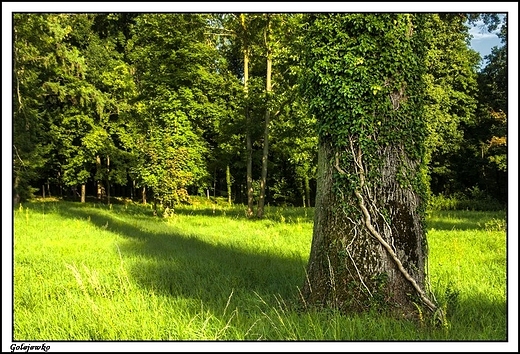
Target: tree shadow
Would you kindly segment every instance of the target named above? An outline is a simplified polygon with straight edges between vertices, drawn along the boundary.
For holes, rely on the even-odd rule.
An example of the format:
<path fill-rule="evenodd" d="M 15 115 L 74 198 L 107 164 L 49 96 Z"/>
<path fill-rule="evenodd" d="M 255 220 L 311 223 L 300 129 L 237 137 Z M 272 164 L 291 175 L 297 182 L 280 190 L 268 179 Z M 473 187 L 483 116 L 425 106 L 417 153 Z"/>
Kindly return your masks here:
<path fill-rule="evenodd" d="M 471 212 L 468 214 L 464 211 L 458 211 L 454 212 L 446 211 L 436 211 L 426 218 L 427 229 L 446 230 L 484 230 L 486 227 L 486 223 L 496 219 L 506 221 L 506 213 L 502 214 L 501 212 Z"/>
<path fill-rule="evenodd" d="M 451 332 L 456 336 L 461 334 L 464 338 L 451 338 L 456 340 L 471 341 L 509 341 L 508 323 L 509 319 L 509 303 L 507 299 L 501 300 L 495 299 L 491 299 L 483 293 L 476 293 L 467 298 L 459 300 L 448 299 L 442 300 L 447 302 L 446 313 L 451 326 Z"/>
<path fill-rule="evenodd" d="M 188 298 L 202 301 L 205 308 L 220 314 L 233 292 L 233 304 L 239 305 L 245 309 L 258 306 L 262 300 L 277 296 L 290 301 L 298 297 L 298 288 L 303 284 L 305 261 L 298 257 L 284 257 L 275 254 L 249 251 L 230 245 L 206 243 L 193 234 L 185 234 L 176 231 L 155 233 L 139 227 L 139 223 L 145 220 L 150 221 L 150 216 L 136 215 L 132 220 L 132 224 L 117 217 L 117 213 L 107 213 L 100 209 L 85 208 L 80 205 L 67 208 L 60 208 L 58 212 L 65 217 L 86 219 L 96 226 L 118 234 L 129 241 L 118 245 L 123 258 L 127 255 L 138 256 L 132 258 L 137 259 L 129 270 L 129 275 L 140 287 L 156 294 L 161 294 L 179 298 Z"/>
<path fill-rule="evenodd" d="M 484 228 L 475 222 L 469 221 L 457 221 L 435 220 L 428 220 L 426 224 L 427 224 L 427 230 L 433 230 L 431 229 L 440 230 L 463 230 L 461 231 L 470 230 L 476 230 Z"/>
<path fill-rule="evenodd" d="M 293 207 L 289 208 L 283 207 L 266 207 L 263 218 L 258 218 L 254 216 L 249 218 L 246 214 L 246 208 L 239 208 L 235 207 L 227 208 L 218 207 L 214 208 L 209 207 L 199 208 L 193 208 L 189 206 L 181 206 L 174 208 L 173 213 L 179 215 L 218 217 L 225 217 L 249 222 L 253 222 L 269 220 L 278 222 L 282 219 L 285 223 L 310 222 L 314 222 L 314 208 Z"/>

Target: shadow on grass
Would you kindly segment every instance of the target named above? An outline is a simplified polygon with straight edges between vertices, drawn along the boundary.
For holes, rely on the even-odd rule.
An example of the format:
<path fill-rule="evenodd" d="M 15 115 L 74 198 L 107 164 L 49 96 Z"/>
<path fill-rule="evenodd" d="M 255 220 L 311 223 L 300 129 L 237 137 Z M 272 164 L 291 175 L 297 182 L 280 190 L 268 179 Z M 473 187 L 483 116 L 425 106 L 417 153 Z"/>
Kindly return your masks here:
<path fill-rule="evenodd" d="M 464 211 L 437 211 L 435 212 L 431 212 L 429 217 L 427 217 L 427 229 L 446 230 L 484 230 L 486 227 L 486 223 L 496 221 L 501 221 L 505 223 L 506 217 L 506 212 L 488 212 L 470 211 L 472 212 Z"/>
<path fill-rule="evenodd" d="M 509 305 L 506 300 L 492 300 L 482 293 L 472 295 L 468 298 L 454 302 L 449 300 L 446 308 L 448 320 L 451 326 L 447 340 L 476 341 L 507 341 L 509 336 L 508 325 L 508 309 Z M 446 299 L 441 300 L 446 302 Z"/>
<path fill-rule="evenodd" d="M 229 245 L 215 245 L 199 240 L 196 235 L 177 232 L 172 227 L 172 232 L 150 232 L 139 227 L 139 222 L 156 222 L 156 218 L 136 215 L 136 219 L 132 218 L 132 223 L 118 219 L 116 209 L 109 213 L 101 209 L 86 208 L 80 205 L 69 204 L 67 208 L 59 208 L 58 212 L 64 217 L 86 219 L 98 227 L 107 229 L 131 241 L 118 245 L 124 259 L 125 255 L 138 256 L 130 271 L 131 279 L 145 289 L 158 294 L 164 294 L 177 298 L 190 298 L 202 301 L 205 307 L 215 313 L 222 313 L 232 291 L 234 295 L 230 306 L 240 306 L 245 310 L 256 307 L 261 303 L 258 296 L 265 300 L 278 296 L 290 302 L 298 297 L 298 287 L 303 286 L 305 262 L 299 258 L 290 258 L 268 253 L 252 252 Z"/>
<path fill-rule="evenodd" d="M 287 223 L 306 222 L 313 222 L 314 214 L 314 208 L 292 207 L 266 207 L 264 213 L 264 218 L 258 218 L 254 217 L 248 218 L 246 215 L 246 208 L 244 207 L 234 206 L 229 208 L 218 207 L 214 208 L 208 207 L 194 207 L 181 205 L 181 206 L 175 208 L 174 213 L 178 215 L 205 216 L 211 217 L 216 216 L 222 216 L 249 222 L 254 222 L 264 220 L 269 220 L 278 222 L 282 220 Z"/>
<path fill-rule="evenodd" d="M 455 230 L 463 230 L 461 231 L 470 230 L 476 230 L 483 229 L 483 225 L 478 225 L 478 223 L 469 221 L 460 221 L 456 220 L 452 221 L 444 220 L 432 220 L 427 222 L 427 229 L 429 230 L 433 229 L 438 230 L 444 230 L 448 231 Z"/>

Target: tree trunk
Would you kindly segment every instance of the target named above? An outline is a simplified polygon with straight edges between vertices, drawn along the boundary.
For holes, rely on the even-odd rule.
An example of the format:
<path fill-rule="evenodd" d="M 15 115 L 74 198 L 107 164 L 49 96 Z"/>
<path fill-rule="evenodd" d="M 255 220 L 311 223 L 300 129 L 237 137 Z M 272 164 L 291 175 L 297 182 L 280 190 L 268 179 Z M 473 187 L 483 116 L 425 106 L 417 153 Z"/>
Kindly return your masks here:
<path fill-rule="evenodd" d="M 393 310 L 402 315 L 415 313 L 415 304 L 425 299 L 425 294 L 421 292 L 425 284 L 425 268 L 427 246 L 421 211 L 421 201 L 411 187 L 402 187 L 399 181 L 400 167 L 404 166 L 414 172 L 418 172 L 418 164 L 408 158 L 400 146 L 388 146 L 380 152 L 383 163 L 378 167 L 369 167 L 364 164 L 358 149 L 346 146 L 357 158 L 354 163 L 347 166 L 339 166 L 336 152 L 328 143 L 321 143 L 319 151 L 317 195 L 312 246 L 307 271 L 307 276 L 302 293 L 306 306 L 331 307 L 347 311 L 366 311 L 371 308 Z M 353 191 L 340 175 L 348 173 L 361 175 L 362 185 Z M 363 173 L 367 173 L 367 168 L 376 168 L 379 181 L 363 185 Z"/>
<path fill-rule="evenodd" d="M 59 191 L 60 198 L 63 199 L 63 187 L 61 178 L 61 174 L 58 170 L 57 177 L 57 179 Z"/>
<path fill-rule="evenodd" d="M 311 208 L 310 193 L 310 188 L 308 172 L 304 175 L 304 181 L 305 195 L 305 199 L 307 202 L 307 207 Z M 305 208 L 305 204 L 304 202 L 304 206 Z"/>
<path fill-rule="evenodd" d="M 269 22 L 266 27 L 265 38 L 267 49 L 267 53 L 266 88 L 266 105 L 264 135 L 263 147 L 262 162 L 261 178 L 260 183 L 260 192 L 257 213 L 257 218 L 262 218 L 264 213 L 265 195 L 266 183 L 268 163 L 269 141 L 269 128 L 270 116 L 269 99 L 272 88 L 271 85 L 272 61 L 271 53 L 269 45 Z"/>
<path fill-rule="evenodd" d="M 110 180 L 109 176 L 110 168 L 110 159 L 108 155 L 107 154 L 106 160 L 107 164 L 106 171 L 107 176 L 106 177 L 106 188 L 107 204 L 110 204 L 111 193 L 110 186 Z"/>
<path fill-rule="evenodd" d="M 216 193 L 217 177 L 217 170 L 215 166 L 214 170 L 214 174 L 213 187 L 213 196 L 215 202 L 216 199 Z"/>
<path fill-rule="evenodd" d="M 244 64 L 244 84 L 245 102 L 244 110 L 246 121 L 246 183 L 248 204 L 247 211 L 247 216 L 250 217 L 253 215 L 253 189 L 252 166 L 252 156 L 251 119 L 248 102 L 248 90 L 249 68 L 249 46 L 247 40 L 247 30 L 245 20 L 245 14 L 241 14 L 240 16 L 244 34 L 242 46 L 243 46 Z"/>
<path fill-rule="evenodd" d="M 81 203 L 85 203 L 86 201 L 86 185 L 87 184 L 83 183 L 81 185 Z"/>
<path fill-rule="evenodd" d="M 98 180 L 96 181 L 97 193 L 97 199 L 100 200 L 102 199 L 103 195 L 103 187 L 100 180 Z M 96 158 L 96 168 L 98 173 L 97 173 L 99 176 L 101 169 L 101 159 L 99 155 L 97 155 Z"/>
<path fill-rule="evenodd" d="M 144 185 L 142 188 L 142 195 L 141 193 L 142 198 L 142 202 L 145 206 L 147 204 L 146 193 L 146 188 Z"/>
<path fill-rule="evenodd" d="M 231 207 L 232 203 L 232 188 L 231 179 L 230 168 L 228 164 L 226 167 L 226 179 L 227 189 L 228 203 Z"/>
<path fill-rule="evenodd" d="M 13 204 L 14 206 L 18 206 L 21 200 L 21 198 L 18 192 L 19 183 L 20 179 L 18 175 L 14 178 L 13 187 Z"/>

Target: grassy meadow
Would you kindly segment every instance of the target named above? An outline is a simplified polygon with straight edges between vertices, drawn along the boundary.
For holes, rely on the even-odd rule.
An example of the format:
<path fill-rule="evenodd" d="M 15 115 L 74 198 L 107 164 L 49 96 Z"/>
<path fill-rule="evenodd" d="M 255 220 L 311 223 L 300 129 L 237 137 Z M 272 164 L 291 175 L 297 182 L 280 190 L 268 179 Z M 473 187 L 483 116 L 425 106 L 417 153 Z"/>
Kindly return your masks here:
<path fill-rule="evenodd" d="M 151 207 L 132 203 L 106 204 L 43 200 L 25 203 L 14 209 L 13 316 L 13 339 L 17 341 L 136 340 L 194 340 L 253 341 L 260 340 L 309 341 L 316 340 L 351 341 L 507 341 L 506 237 L 505 212 L 438 211 L 428 214 L 429 265 L 430 284 L 438 302 L 447 312 L 446 326 L 432 326 L 428 322 L 396 320 L 372 314 L 347 316 L 334 311 L 298 312 L 299 289 L 303 284 L 312 235 L 313 208 L 266 207 L 266 217 L 261 220 L 247 220 L 243 206 L 230 206 L 195 199 L 194 204 L 176 208 L 174 214 L 167 217 L 153 216 Z"/>

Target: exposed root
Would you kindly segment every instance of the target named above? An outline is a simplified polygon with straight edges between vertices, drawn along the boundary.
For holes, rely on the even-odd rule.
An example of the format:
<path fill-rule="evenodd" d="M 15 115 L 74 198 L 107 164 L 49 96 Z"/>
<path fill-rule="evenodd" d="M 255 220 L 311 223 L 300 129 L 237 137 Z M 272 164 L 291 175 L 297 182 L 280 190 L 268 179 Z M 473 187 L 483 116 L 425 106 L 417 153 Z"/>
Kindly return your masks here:
<path fill-rule="evenodd" d="M 443 321 L 444 319 L 444 315 L 441 308 L 437 307 L 426 295 L 425 293 L 404 267 L 401 261 L 398 257 L 396 253 L 375 228 L 372 224 L 370 213 L 365 204 L 364 198 L 357 188 L 354 193 L 358 200 L 358 204 L 364 216 L 364 223 L 371 235 L 375 237 L 387 251 L 396 264 L 399 270 L 415 289 L 421 300 L 433 313 Z M 360 187 L 361 191 L 365 187 L 364 172 L 361 156 L 361 152 L 359 148 L 357 155 L 355 152 L 352 140 L 350 141 L 351 153 L 354 158 L 356 173 L 359 175 L 361 184 Z M 341 174 L 347 174 L 339 165 L 339 159 L 338 154 L 336 154 L 335 161 L 335 169 Z"/>

